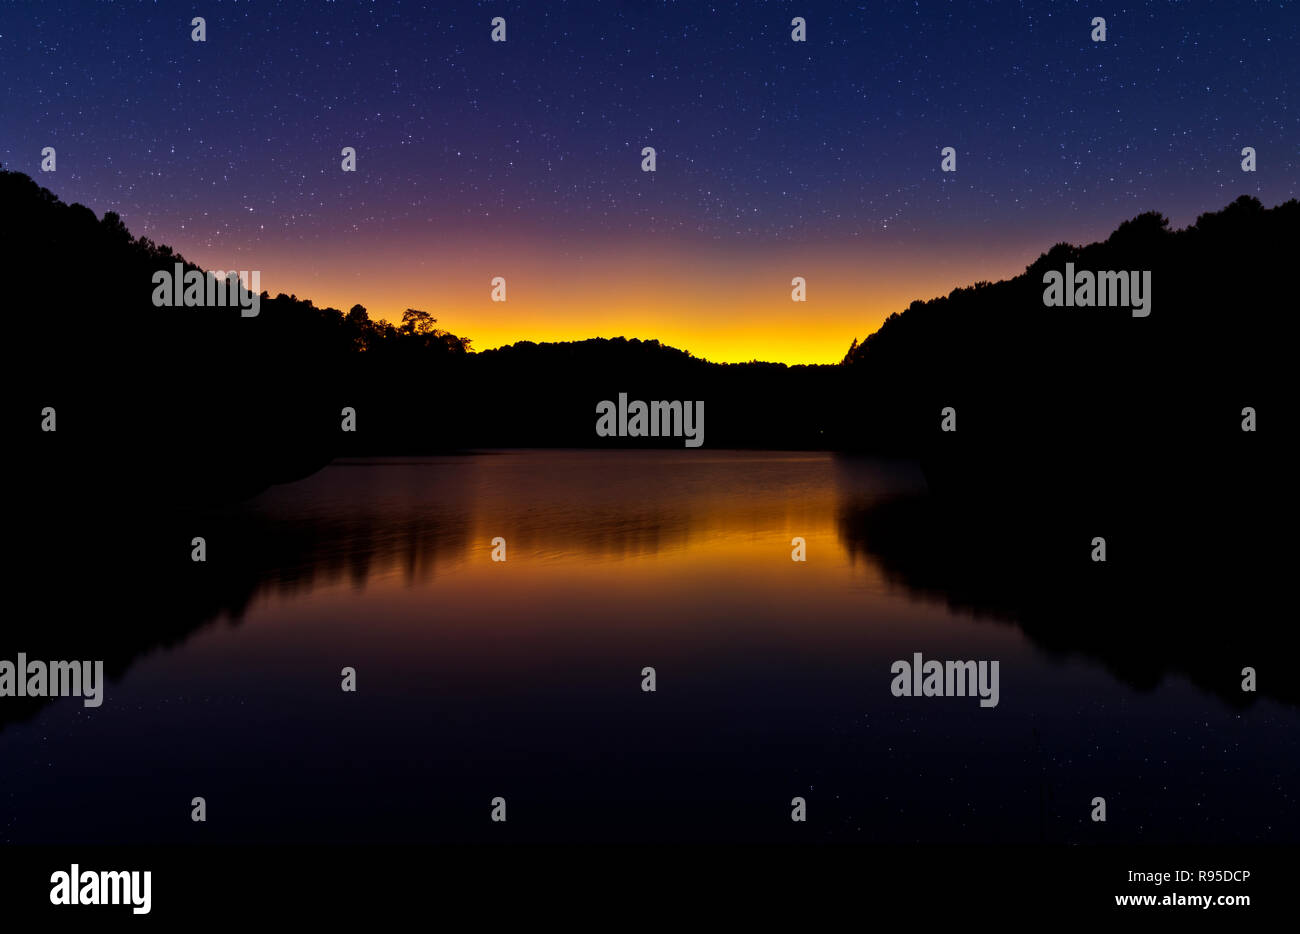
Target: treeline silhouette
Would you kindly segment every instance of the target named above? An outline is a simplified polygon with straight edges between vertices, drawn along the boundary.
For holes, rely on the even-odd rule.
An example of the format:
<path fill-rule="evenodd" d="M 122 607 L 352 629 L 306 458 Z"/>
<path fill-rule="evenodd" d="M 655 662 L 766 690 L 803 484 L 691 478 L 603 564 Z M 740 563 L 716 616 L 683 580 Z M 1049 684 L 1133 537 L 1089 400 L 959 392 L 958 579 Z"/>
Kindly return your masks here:
<path fill-rule="evenodd" d="M 836 400 L 839 367 L 757 363 L 719 366 L 653 341 L 616 339 L 540 345 L 527 342 L 473 354 L 468 340 L 438 329 L 432 314 L 411 308 L 399 325 L 371 319 L 365 307 L 317 308 L 309 299 L 263 293 L 259 315 L 245 318 L 234 308 L 154 307 L 152 274 L 181 262 L 186 271 L 198 269 L 169 247 L 131 235 L 112 211 L 101 219 L 79 204 L 68 205 L 21 173 L 0 171 L 0 197 L 17 314 L 10 316 L 11 387 L 19 404 L 7 410 L 15 436 L 28 438 L 32 482 L 50 481 L 67 493 L 92 485 L 184 499 L 241 498 L 273 483 L 305 476 L 336 456 L 429 453 L 488 446 L 610 446 L 629 444 L 681 446 L 682 439 L 597 439 L 596 404 L 626 391 L 631 399 L 705 400 L 705 446 L 825 447 L 833 422 L 828 411 L 809 411 L 810 399 Z M 43 433 L 41 413 L 48 406 L 56 411 L 57 432 Z M 356 432 L 341 431 L 345 406 L 356 411 Z"/>
<path fill-rule="evenodd" d="M 101 475 L 115 487 L 197 500 L 248 495 L 268 484 L 306 475 L 339 454 L 414 454 L 488 446 L 680 446 L 681 438 L 598 439 L 595 405 L 626 391 L 630 399 L 705 400 L 705 446 L 863 450 L 921 456 L 936 486 L 1054 488 L 1053 471 L 1088 464 L 1094 474 L 1122 476 L 1128 486 L 1162 481 L 1131 469 L 1134 462 L 1197 443 L 1202 451 L 1262 444 L 1289 415 L 1276 402 L 1290 362 L 1292 289 L 1284 272 L 1299 240 L 1300 204 L 1293 200 L 1270 210 L 1246 197 L 1178 232 L 1154 212 L 1124 223 L 1104 242 L 1084 247 L 1057 244 L 1014 279 L 962 288 L 894 315 L 835 366 L 712 363 L 654 341 L 601 339 L 561 344 L 522 343 L 474 354 L 467 339 L 440 330 L 430 313 L 411 308 L 399 325 L 372 320 L 364 307 L 318 308 L 309 299 L 263 293 L 259 316 L 243 318 L 238 308 L 154 307 L 154 270 L 198 269 L 170 248 L 130 234 L 117 215 L 66 204 L 22 173 L 0 171 L 0 198 L 16 313 L 10 315 L 10 377 L 18 404 L 6 410 L 17 436 L 29 438 L 36 478 L 58 477 L 70 464 L 82 485 Z M 1042 274 L 1070 262 L 1089 270 L 1152 270 L 1151 316 L 1134 319 L 1127 308 L 1044 308 Z M 1252 436 L 1239 430 L 1244 406 L 1254 406 L 1263 427 Z M 958 431 L 940 432 L 940 411 L 955 408 Z M 42 433 L 40 412 L 56 409 L 58 432 Z M 356 432 L 341 431 L 345 406 L 356 411 Z"/>
<path fill-rule="evenodd" d="M 1293 199 L 1271 210 L 1245 195 L 1222 210 L 1202 215 L 1189 228 L 1174 231 L 1162 215 L 1150 211 L 1120 225 L 1105 241 L 1081 247 L 1058 243 L 1015 278 L 997 283 L 980 282 L 890 316 L 875 333 L 852 346 L 844 360 L 859 430 L 839 438 L 847 446 L 867 447 L 885 442 L 924 457 L 933 480 L 945 486 L 1057 491 L 1065 477 L 1092 478 L 1093 486 L 1114 476 L 1131 489 L 1169 479 L 1133 469 L 1141 462 L 1170 469 L 1169 455 L 1196 452 L 1224 467 L 1282 435 L 1291 417 L 1279 395 L 1293 364 L 1296 289 L 1286 272 L 1300 243 L 1300 203 Z M 1069 262 L 1079 271 L 1151 271 L 1152 293 L 1148 317 L 1134 317 L 1129 308 L 1044 307 L 1044 272 L 1064 270 Z M 1252 435 L 1241 430 L 1244 407 L 1256 409 L 1261 429 Z M 956 409 L 956 432 L 941 431 L 941 412 L 946 406 Z"/>

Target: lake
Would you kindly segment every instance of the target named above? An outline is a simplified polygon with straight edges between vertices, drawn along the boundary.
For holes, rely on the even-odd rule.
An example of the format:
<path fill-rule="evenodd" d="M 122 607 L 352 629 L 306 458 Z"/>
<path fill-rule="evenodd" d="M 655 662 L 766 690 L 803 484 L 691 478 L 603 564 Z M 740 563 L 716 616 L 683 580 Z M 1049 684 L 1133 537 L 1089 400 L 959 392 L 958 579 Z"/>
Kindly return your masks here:
<path fill-rule="evenodd" d="M 338 461 L 305 480 L 273 488 L 241 505 L 176 519 L 180 568 L 120 552 L 111 585 L 79 584 L 77 568 L 28 621 L 46 657 L 85 658 L 104 632 L 111 675 L 101 708 L 56 698 L 0 722 L 0 841 L 29 843 L 238 842 L 1178 842 L 1297 842 L 1300 711 L 1265 692 L 1248 703 L 1203 686 L 1195 668 L 1134 666 L 1123 645 L 1019 619 L 1014 585 L 990 600 L 932 563 L 924 536 L 899 539 L 910 503 L 925 503 L 926 483 L 916 465 L 819 453 L 699 451 L 495 451 L 465 456 Z M 890 666 L 919 652 L 926 659 L 999 661 L 998 704 L 983 707 L 977 697 L 895 697 Z M 66 601 L 82 601 L 88 620 L 61 637 Z M 207 538 L 207 562 L 188 562 L 190 534 Z M 207 822 L 190 821 L 193 797 L 206 798 Z M 4 659 L 38 647 L 5 639 Z M 805 798 L 807 821 L 791 821 L 792 798 Z M 1091 820 L 1095 796 L 1106 798 L 1107 822 Z M 490 820 L 495 797 L 505 799 L 506 822 Z M 356 670 L 356 691 L 341 690 L 343 668 Z M 804 539 L 807 561 L 792 561 L 793 538 Z M 655 691 L 642 690 L 645 668 L 654 668 Z M 495 538 L 504 539 L 506 561 L 493 561 Z"/>

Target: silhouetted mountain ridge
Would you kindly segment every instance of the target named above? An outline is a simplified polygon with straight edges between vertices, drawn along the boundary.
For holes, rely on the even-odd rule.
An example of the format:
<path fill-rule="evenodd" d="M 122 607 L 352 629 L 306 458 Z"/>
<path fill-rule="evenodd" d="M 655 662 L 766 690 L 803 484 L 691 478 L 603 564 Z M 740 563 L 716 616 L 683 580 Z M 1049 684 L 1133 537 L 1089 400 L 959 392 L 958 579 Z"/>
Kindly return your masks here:
<path fill-rule="evenodd" d="M 525 341 L 473 354 L 467 340 L 438 329 L 432 314 L 411 309 L 401 325 L 372 321 L 364 307 L 318 308 L 308 299 L 263 293 L 258 317 L 242 318 L 238 308 L 156 308 L 151 302 L 155 269 L 198 269 L 169 247 L 131 236 L 118 216 L 64 203 L 25 175 L 0 170 L 6 255 L 17 283 L 10 376 L 19 405 L 8 410 L 15 436 L 31 439 L 32 480 L 66 492 L 95 486 L 183 500 L 246 496 L 270 483 L 304 476 L 335 456 L 424 453 L 487 446 L 680 445 L 680 438 L 597 438 L 595 405 L 624 391 L 633 399 L 705 400 L 705 446 L 833 448 L 919 455 L 937 486 L 1044 479 L 1083 451 L 1119 451 L 1144 459 L 1171 442 L 1240 443 L 1241 407 L 1252 404 L 1272 431 L 1286 415 L 1274 401 L 1292 344 L 1285 262 L 1294 256 L 1300 204 L 1293 200 L 1270 210 L 1245 197 L 1177 232 L 1154 212 L 1124 222 L 1101 244 L 1053 246 L 1013 280 L 972 285 L 892 315 L 837 366 L 789 366 L 774 363 L 716 364 L 652 340 L 601 339 L 544 345 Z M 1153 277 L 1150 316 L 1135 319 L 1127 309 L 1045 308 L 1041 274 L 1069 263 L 1092 270 L 1149 270 Z M 39 414 L 48 405 L 58 412 L 58 433 L 42 433 Z M 956 408 L 958 432 L 940 434 L 940 411 Z M 342 431 L 343 409 L 356 411 L 356 432 Z"/>

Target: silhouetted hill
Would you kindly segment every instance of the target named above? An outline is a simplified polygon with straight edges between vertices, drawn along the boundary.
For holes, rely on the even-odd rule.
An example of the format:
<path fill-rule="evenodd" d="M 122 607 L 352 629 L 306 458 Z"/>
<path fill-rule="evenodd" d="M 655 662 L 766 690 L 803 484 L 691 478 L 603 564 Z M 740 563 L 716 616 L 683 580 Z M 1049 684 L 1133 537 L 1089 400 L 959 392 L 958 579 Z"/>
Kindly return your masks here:
<path fill-rule="evenodd" d="M 655 341 L 617 338 L 554 344 L 523 342 L 476 354 L 469 362 L 481 417 L 476 431 L 466 432 L 476 445 L 533 446 L 683 446 L 682 438 L 598 438 L 595 433 L 597 403 L 607 400 L 617 403 L 619 393 L 626 392 L 629 400 L 705 401 L 705 447 L 826 448 L 828 432 L 835 426 L 832 408 L 808 408 L 811 399 L 837 399 L 841 373 L 836 366 L 790 366 L 772 363 L 715 364 Z"/>
<path fill-rule="evenodd" d="M 153 306 L 155 271 L 202 271 L 170 248 L 132 236 L 112 212 L 100 219 L 80 204 L 67 205 L 23 174 L 0 170 L 0 203 L 4 208 L 4 253 L 16 286 L 11 321 L 9 380 L 18 404 L 7 410 L 12 435 L 27 440 L 29 482 L 62 495 L 115 493 L 198 502 L 246 496 L 271 483 L 303 476 L 339 454 L 409 454 L 483 446 L 681 444 L 681 439 L 600 439 L 595 436 L 596 404 L 626 391 L 632 399 L 706 400 L 706 446 L 824 446 L 831 413 L 810 418 L 806 399 L 834 396 L 838 367 L 788 367 L 777 364 L 716 365 L 652 341 L 613 339 L 558 345 L 521 343 L 485 353 L 469 353 L 469 341 L 437 329 L 430 314 L 412 310 L 401 326 L 371 320 L 365 308 L 318 308 L 309 300 L 262 292 L 258 315 L 244 318 L 238 308 Z M 41 414 L 48 406 L 56 411 L 57 432 L 43 432 Z M 344 406 L 356 411 L 356 432 L 342 432 Z"/>
<path fill-rule="evenodd" d="M 32 489 L 102 497 L 103 490 L 183 502 L 242 497 L 272 483 L 305 475 L 339 454 L 408 454 L 486 446 L 681 445 L 681 438 L 597 438 L 596 404 L 626 391 L 630 399 L 704 400 L 706 447 L 825 447 L 918 455 L 940 490 L 1052 493 L 1083 478 L 1121 478 L 1126 490 L 1165 483 L 1169 450 L 1205 454 L 1218 470 L 1225 451 L 1257 450 L 1250 470 L 1274 465 L 1258 453 L 1289 419 L 1278 394 L 1290 362 L 1293 295 L 1283 271 L 1294 254 L 1300 205 L 1294 200 L 1271 210 L 1246 197 L 1178 232 L 1154 213 L 1124 223 L 1105 242 L 1079 247 L 1059 243 L 1013 280 L 975 285 L 895 314 L 836 366 L 717 365 L 654 341 L 597 339 L 565 344 L 521 343 L 473 354 L 467 340 L 437 329 L 433 316 L 412 309 L 401 326 L 372 321 L 360 304 L 346 312 L 292 296 L 263 294 L 257 317 L 242 317 L 238 308 L 154 307 L 154 271 L 196 268 L 169 247 L 131 236 L 117 216 L 63 203 L 24 174 L 0 171 L 5 256 L 15 285 L 7 371 L 16 404 L 6 409 L 11 437 L 21 438 Z M 1089 270 L 1146 270 L 1152 273 L 1151 315 L 1137 319 L 1126 309 L 1044 307 L 1042 273 L 1071 263 Z M 1262 429 L 1252 435 L 1239 430 L 1243 406 L 1256 408 Z M 939 432 L 944 406 L 956 408 L 958 432 Z M 57 410 L 58 432 L 40 431 L 45 407 Z M 356 432 L 342 432 L 343 407 L 356 409 Z"/>
<path fill-rule="evenodd" d="M 1251 453 L 1284 434 L 1292 419 L 1279 394 L 1293 365 L 1295 290 L 1286 273 L 1300 243 L 1300 202 L 1293 200 L 1269 210 L 1253 198 L 1243 197 L 1183 230 L 1172 231 L 1164 217 L 1151 212 L 1121 224 L 1107 240 L 1081 247 L 1060 243 L 1034 261 L 1021 276 L 997 283 L 980 282 L 890 316 L 878 331 L 850 349 L 844 363 L 852 372 L 853 406 L 862 418 L 840 441 L 846 446 L 885 440 L 923 456 L 936 485 L 1027 489 L 1041 480 L 1046 493 L 1075 478 L 1087 485 L 1115 475 L 1130 487 L 1164 483 L 1169 478 L 1134 469 L 1137 463 L 1172 471 L 1169 455 L 1197 454 L 1228 468 L 1240 456 L 1265 464 Z M 1150 272 L 1152 293 L 1147 317 L 1134 317 L 1129 308 L 1045 307 L 1044 274 L 1071 264 L 1076 270 Z M 1260 428 L 1254 434 L 1241 431 L 1243 407 L 1255 408 Z M 955 408 L 957 431 L 941 432 L 941 410 Z"/>

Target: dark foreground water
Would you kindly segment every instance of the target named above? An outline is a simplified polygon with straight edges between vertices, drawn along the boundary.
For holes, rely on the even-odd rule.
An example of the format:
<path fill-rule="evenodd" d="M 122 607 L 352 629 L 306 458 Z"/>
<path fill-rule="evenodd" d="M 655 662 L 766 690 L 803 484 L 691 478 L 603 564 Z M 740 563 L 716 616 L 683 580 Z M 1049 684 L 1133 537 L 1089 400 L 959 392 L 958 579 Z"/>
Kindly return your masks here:
<path fill-rule="evenodd" d="M 303 841 L 844 841 L 1295 842 L 1299 840 L 1300 712 L 1289 701 L 1198 688 L 1196 674 L 1129 664 L 1124 639 L 1084 639 L 1020 625 L 1013 598 L 980 601 L 933 572 L 924 539 L 892 551 L 898 536 L 873 534 L 873 511 L 925 491 L 915 467 L 822 454 L 659 451 L 653 452 L 495 452 L 476 456 L 339 463 L 241 506 L 194 521 L 210 539 L 209 561 L 188 578 L 131 562 L 131 602 L 105 601 L 90 624 L 125 645 L 98 710 L 63 698 L 0 720 L 0 840 L 6 842 Z M 999 661 L 999 699 L 893 697 L 890 664 L 918 652 L 925 658 Z M 192 797 L 207 799 L 207 823 L 190 821 Z M 807 799 L 807 822 L 790 821 L 793 797 Z M 343 667 L 356 668 L 357 692 L 340 690 Z M 807 562 L 791 561 L 792 538 L 806 540 Z M 1096 796 L 1106 798 L 1107 822 L 1090 820 Z M 495 797 L 506 799 L 506 823 L 490 820 Z M 656 669 L 657 692 L 642 691 L 644 667 Z M 496 536 L 506 539 L 506 562 L 491 560 Z M 70 636 L 59 658 L 86 657 Z M 4 638 L 2 659 L 28 649 Z M 1202 653 L 1214 665 L 1213 635 Z"/>

